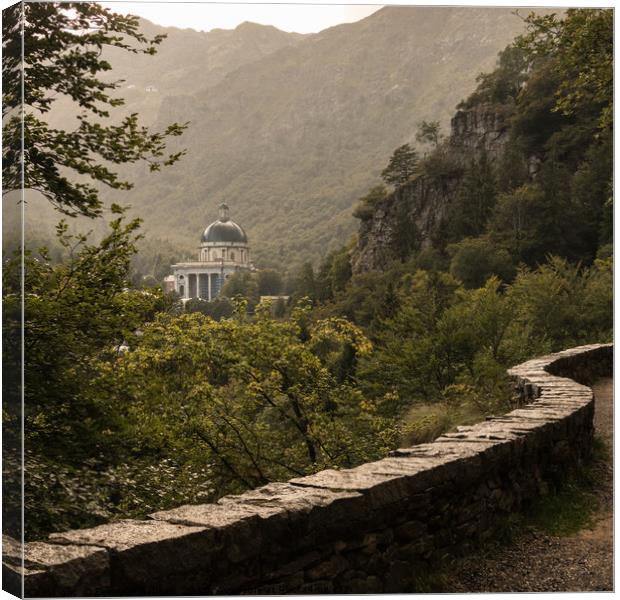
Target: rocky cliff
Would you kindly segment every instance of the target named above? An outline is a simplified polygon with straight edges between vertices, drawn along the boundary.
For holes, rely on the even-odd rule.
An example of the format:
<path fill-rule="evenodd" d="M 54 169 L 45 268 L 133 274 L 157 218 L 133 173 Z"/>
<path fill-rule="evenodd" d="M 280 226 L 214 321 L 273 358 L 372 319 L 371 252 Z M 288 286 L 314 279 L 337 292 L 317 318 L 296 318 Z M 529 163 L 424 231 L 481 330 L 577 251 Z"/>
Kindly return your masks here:
<path fill-rule="evenodd" d="M 501 156 L 509 134 L 509 109 L 495 105 L 481 104 L 470 108 L 458 110 L 451 121 L 450 135 L 437 151 L 435 162 L 441 162 L 440 167 L 431 167 L 406 184 L 400 187 L 377 204 L 371 217 L 361 221 L 358 237 L 358 243 L 351 256 L 353 274 L 384 269 L 396 256 L 394 248 L 396 231 L 401 227 L 403 219 L 407 219 L 418 247 L 423 250 L 430 247 L 434 234 L 444 218 L 450 204 L 455 198 L 463 177 L 464 167 L 484 153 L 494 162 Z"/>

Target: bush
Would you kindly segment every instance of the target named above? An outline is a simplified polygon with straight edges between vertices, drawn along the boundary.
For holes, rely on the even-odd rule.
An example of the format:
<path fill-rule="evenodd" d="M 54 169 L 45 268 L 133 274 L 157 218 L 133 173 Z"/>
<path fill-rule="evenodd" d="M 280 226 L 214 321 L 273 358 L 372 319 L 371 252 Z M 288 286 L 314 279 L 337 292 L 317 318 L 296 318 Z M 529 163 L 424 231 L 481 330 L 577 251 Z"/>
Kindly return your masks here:
<path fill-rule="evenodd" d="M 450 273 L 462 282 L 468 289 L 480 287 L 494 274 L 506 282 L 513 278 L 516 270 L 511 257 L 507 251 L 494 245 L 485 238 L 467 238 L 458 243 L 448 246 L 448 252 L 452 256 L 450 264 Z"/>

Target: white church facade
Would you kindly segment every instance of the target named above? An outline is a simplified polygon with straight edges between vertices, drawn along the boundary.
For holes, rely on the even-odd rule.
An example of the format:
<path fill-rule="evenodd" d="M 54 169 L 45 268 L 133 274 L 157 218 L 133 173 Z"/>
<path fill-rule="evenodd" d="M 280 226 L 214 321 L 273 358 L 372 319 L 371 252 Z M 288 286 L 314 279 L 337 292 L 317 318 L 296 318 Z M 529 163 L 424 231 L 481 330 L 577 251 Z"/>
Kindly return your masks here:
<path fill-rule="evenodd" d="M 172 265 L 174 290 L 184 300 L 196 298 L 211 300 L 218 296 L 227 278 L 232 274 L 241 270 L 254 270 L 250 260 L 250 250 L 246 233 L 241 226 L 230 219 L 228 206 L 222 203 L 219 208 L 219 219 L 208 226 L 202 234 L 198 254 L 198 261 L 192 262 L 185 262 Z"/>

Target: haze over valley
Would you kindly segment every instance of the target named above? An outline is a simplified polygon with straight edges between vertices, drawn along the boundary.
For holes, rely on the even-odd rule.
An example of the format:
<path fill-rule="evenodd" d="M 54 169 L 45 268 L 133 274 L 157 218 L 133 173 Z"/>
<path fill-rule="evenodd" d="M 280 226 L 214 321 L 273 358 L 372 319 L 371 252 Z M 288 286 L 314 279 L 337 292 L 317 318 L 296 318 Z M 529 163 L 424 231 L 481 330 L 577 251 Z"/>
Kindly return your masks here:
<path fill-rule="evenodd" d="M 136 184 L 131 192 L 105 192 L 106 200 L 132 206 L 135 214 L 144 219 L 145 245 L 180 257 L 193 254 L 201 229 L 213 219 L 222 200 L 229 204 L 232 216 L 246 228 L 259 266 L 297 266 L 307 259 L 316 263 L 327 251 L 341 245 L 356 231 L 357 223 L 350 213 L 358 198 L 379 181 L 379 174 L 394 148 L 406 142 L 414 143 L 417 124 L 422 120 L 440 120 L 446 133 L 456 104 L 474 90 L 476 75 L 493 68 L 498 54 L 523 28 L 523 21 L 508 8 L 471 8 L 387 7 L 358 22 L 336 26 L 316 34 L 287 33 L 270 26 L 244 23 L 233 30 L 214 30 L 208 33 L 160 27 L 142 19 L 141 29 L 149 37 L 165 32 L 167 36 L 155 56 L 131 55 L 115 49 L 109 53 L 113 78 L 125 79 L 121 94 L 127 102 L 117 113 L 139 112 L 142 122 L 163 127 L 173 121 L 190 123 L 186 133 L 175 141 L 177 148 L 187 148 L 187 154 L 174 168 L 151 174 L 146 167 L 127 166 L 122 173 Z M 35 236 L 41 221 L 49 223 L 58 216 L 35 202 L 30 211 L 29 227 Z M 57 102 L 53 121 L 63 124 L 70 117 L 65 104 Z"/>

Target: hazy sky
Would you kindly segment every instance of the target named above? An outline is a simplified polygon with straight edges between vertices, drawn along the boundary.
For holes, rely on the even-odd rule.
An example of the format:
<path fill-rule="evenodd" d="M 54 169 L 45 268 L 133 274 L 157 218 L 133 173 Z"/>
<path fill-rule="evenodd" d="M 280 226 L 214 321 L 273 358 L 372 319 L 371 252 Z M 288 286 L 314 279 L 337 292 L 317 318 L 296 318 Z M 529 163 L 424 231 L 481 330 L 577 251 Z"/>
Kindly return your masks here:
<path fill-rule="evenodd" d="M 340 23 L 358 21 L 379 9 L 382 5 L 363 5 L 275 4 L 251 4 L 176 2 L 145 2 L 102 2 L 102 4 L 118 12 L 136 14 L 160 25 L 208 31 L 215 28 L 232 29 L 244 21 L 249 21 L 267 25 L 273 25 L 282 30 L 303 33 L 317 32 Z"/>

